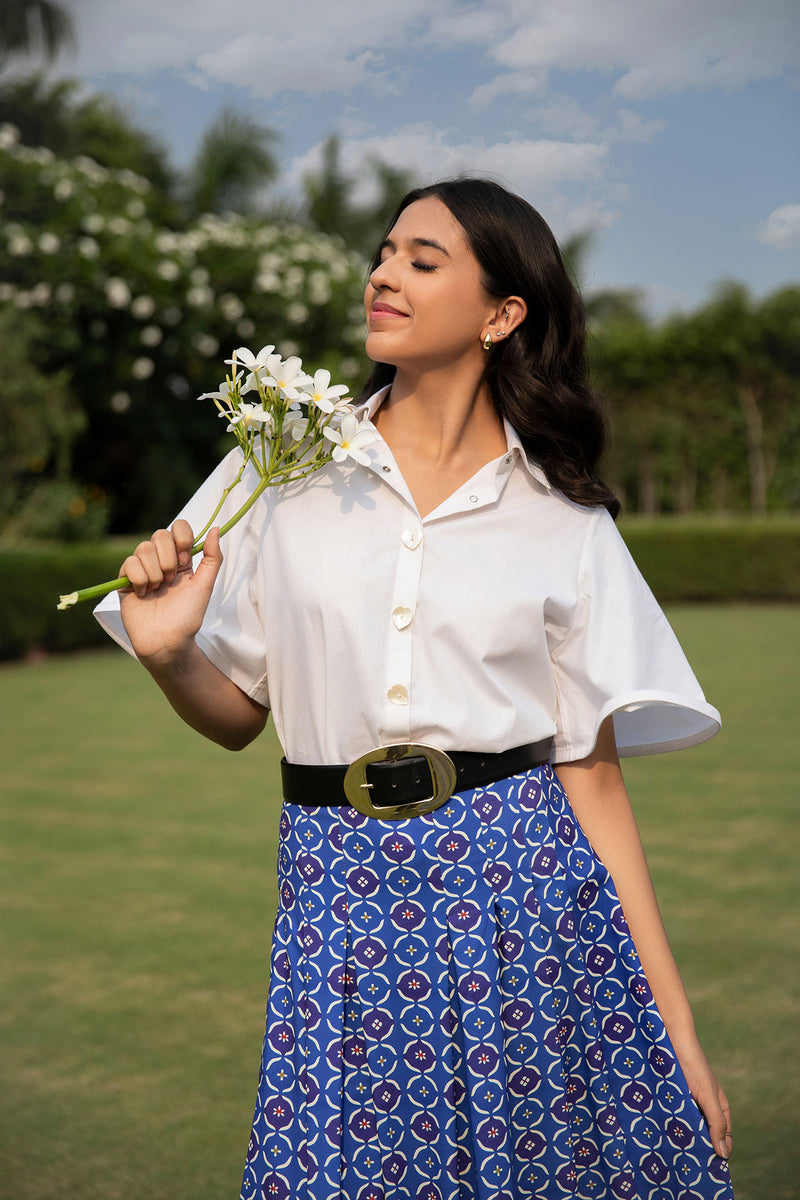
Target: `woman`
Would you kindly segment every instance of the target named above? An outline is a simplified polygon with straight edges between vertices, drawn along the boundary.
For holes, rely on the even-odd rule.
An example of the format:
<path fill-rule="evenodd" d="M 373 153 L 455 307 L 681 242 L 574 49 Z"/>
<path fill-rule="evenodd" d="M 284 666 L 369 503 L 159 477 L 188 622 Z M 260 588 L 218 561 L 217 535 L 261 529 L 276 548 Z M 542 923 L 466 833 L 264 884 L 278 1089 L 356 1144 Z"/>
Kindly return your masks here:
<path fill-rule="evenodd" d="M 365 407 L 380 434 L 369 467 L 327 468 L 300 486 L 268 492 L 226 541 L 224 566 L 214 530 L 194 571 L 189 556 L 192 531 L 233 471 L 226 459 L 169 531 L 159 531 L 122 565 L 133 586 L 121 599 L 122 632 L 107 600 L 100 618 L 141 659 L 183 720 L 222 745 L 240 748 L 261 732 L 270 708 L 287 758 L 279 860 L 280 892 L 258 1101 L 241 1196 L 363 1200 L 531 1200 L 535 1197 L 729 1197 L 730 1110 L 698 1042 L 686 997 L 666 938 L 616 755 L 691 745 L 716 733 L 718 721 L 614 528 L 616 501 L 595 474 L 603 425 L 585 375 L 583 314 L 549 229 L 528 204 L 489 181 L 460 179 L 413 191 L 403 200 L 371 270 L 366 290 L 367 352 L 376 364 Z"/>

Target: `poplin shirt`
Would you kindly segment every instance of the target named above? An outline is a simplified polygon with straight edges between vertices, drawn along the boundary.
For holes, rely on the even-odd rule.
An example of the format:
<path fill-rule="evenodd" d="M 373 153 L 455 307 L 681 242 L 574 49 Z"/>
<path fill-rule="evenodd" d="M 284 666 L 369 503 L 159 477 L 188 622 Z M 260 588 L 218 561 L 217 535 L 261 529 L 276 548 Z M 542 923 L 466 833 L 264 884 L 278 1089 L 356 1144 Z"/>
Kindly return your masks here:
<path fill-rule="evenodd" d="M 719 728 L 719 713 L 708 703 L 665 617 L 634 563 L 606 509 L 576 505 L 552 487 L 539 467 L 529 461 L 514 429 L 506 423 L 507 453 L 486 465 L 423 519 L 386 443 L 379 436 L 370 451 L 370 466 L 331 464 L 298 484 L 268 489 L 222 542 L 224 561 L 197 641 L 208 658 L 248 695 L 270 709 L 287 759 L 300 763 L 348 763 L 375 746 L 415 740 L 449 750 L 496 751 L 554 736 L 554 762 L 582 759 L 593 750 L 601 722 L 611 714 L 620 755 L 637 755 L 689 746 L 711 737 Z M 202 528 L 242 462 L 237 448 L 216 469 L 180 513 L 196 529 Z M 114 593 L 94 610 L 103 627 L 132 654 Z M 218 519 L 220 524 L 240 507 L 254 477 L 231 494 Z M 377 393 L 366 408 L 372 417 L 385 393 Z"/>

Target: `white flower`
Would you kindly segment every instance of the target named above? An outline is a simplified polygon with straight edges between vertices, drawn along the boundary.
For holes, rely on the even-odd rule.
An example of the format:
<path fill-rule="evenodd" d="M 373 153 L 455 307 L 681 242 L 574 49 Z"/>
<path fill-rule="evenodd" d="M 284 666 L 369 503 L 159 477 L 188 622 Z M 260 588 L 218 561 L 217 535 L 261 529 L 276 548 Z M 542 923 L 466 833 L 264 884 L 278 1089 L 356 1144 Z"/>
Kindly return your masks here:
<path fill-rule="evenodd" d="M 81 223 L 84 230 L 88 233 L 94 235 L 103 231 L 105 227 L 105 220 L 101 215 L 94 213 L 90 213 L 83 217 Z"/>
<path fill-rule="evenodd" d="M 109 219 L 107 225 L 108 232 L 114 236 L 121 237 L 127 237 L 130 233 L 133 227 L 130 221 L 121 216 L 116 216 Z"/>
<path fill-rule="evenodd" d="M 261 348 L 255 356 L 247 347 L 240 347 L 234 350 L 232 358 L 224 361 L 233 366 L 235 371 L 239 365 L 252 374 L 261 374 L 267 367 L 267 363 L 274 354 L 275 345 L 269 345 Z"/>
<path fill-rule="evenodd" d="M 55 294 L 56 301 L 61 304 L 69 304 L 74 300 L 75 292 L 74 286 L 68 282 L 63 282 L 57 286 Z"/>
<path fill-rule="evenodd" d="M 46 232 L 40 235 L 38 242 L 40 251 L 45 254 L 52 254 L 57 252 L 60 248 L 60 240 L 56 235 L 51 232 Z"/>
<path fill-rule="evenodd" d="M 4 150 L 11 149 L 19 140 L 20 132 L 18 127 L 9 122 L 0 124 L 0 150 Z"/>
<path fill-rule="evenodd" d="M 228 321 L 234 322 L 239 320 L 243 315 L 245 310 L 245 306 L 239 298 L 231 293 L 225 293 L 219 299 L 219 307 L 222 314 Z"/>
<path fill-rule="evenodd" d="M 53 190 L 55 199 L 61 202 L 68 200 L 74 194 L 75 188 L 73 183 L 70 179 L 61 177 L 56 183 Z"/>
<path fill-rule="evenodd" d="M 45 282 L 41 282 L 36 284 L 30 292 L 31 304 L 39 307 L 43 307 L 50 303 L 52 292 L 51 286 Z"/>
<path fill-rule="evenodd" d="M 346 385 L 329 386 L 331 377 L 329 370 L 319 369 L 315 373 L 307 389 L 309 398 L 322 412 L 330 414 L 336 409 L 342 409 L 342 403 L 339 398 L 345 396 L 349 390 Z"/>
<path fill-rule="evenodd" d="M 125 308 L 131 299 L 131 293 L 127 283 L 122 279 L 118 277 L 111 277 L 106 281 L 104 290 L 110 306 L 116 308 Z"/>
<path fill-rule="evenodd" d="M 192 269 L 190 273 L 190 282 L 197 287 L 202 287 L 208 283 L 210 277 L 207 268 L 200 266 Z"/>
<path fill-rule="evenodd" d="M 219 347 L 219 343 L 217 339 L 211 335 L 199 332 L 193 336 L 192 342 L 194 346 L 200 354 L 206 357 L 210 357 L 218 352 Z"/>
<path fill-rule="evenodd" d="M 359 421 L 354 414 L 350 413 L 344 416 L 339 429 L 326 426 L 323 430 L 324 437 L 334 443 L 333 460 L 341 464 L 349 458 L 361 465 L 369 465 L 369 457 L 364 451 L 374 442 L 376 430 L 369 420 Z"/>
<path fill-rule="evenodd" d="M 237 386 L 240 382 L 242 378 L 242 372 L 235 372 L 232 379 L 223 381 L 215 392 L 203 393 L 197 399 L 213 399 L 218 406 L 226 406 L 232 410 L 235 406 L 235 400 L 234 393 Z"/>
<path fill-rule="evenodd" d="M 131 404 L 131 398 L 128 392 L 122 391 L 117 391 L 110 397 L 110 407 L 112 411 L 118 414 L 123 413 L 129 409 Z"/>
<path fill-rule="evenodd" d="M 143 345 L 150 347 L 158 346 L 163 339 L 163 332 L 157 325 L 149 325 L 142 328 L 140 334 L 140 339 Z"/>
<path fill-rule="evenodd" d="M 260 425 L 264 427 L 268 435 L 272 430 L 272 415 L 260 405 L 249 403 L 242 403 L 231 416 L 230 422 L 227 427 L 227 431 L 232 431 L 238 425 L 242 425 L 247 429 Z"/>
<path fill-rule="evenodd" d="M 301 324 L 307 319 L 309 310 L 306 305 L 300 302 L 295 302 L 288 305 L 286 309 L 286 318 L 290 324 Z"/>
<path fill-rule="evenodd" d="M 129 217 L 135 220 L 139 219 L 145 215 L 146 208 L 141 199 L 135 197 L 126 204 L 126 211 Z"/>
<path fill-rule="evenodd" d="M 4 281 L 0 283 L 0 302 L 6 302 L 13 299 L 16 290 L 14 284 Z"/>
<path fill-rule="evenodd" d="M 134 378 L 138 380 L 144 380 L 148 378 L 153 374 L 154 368 L 154 361 L 148 357 L 143 356 L 135 359 L 131 367 L 131 373 Z"/>
<path fill-rule="evenodd" d="M 156 271 L 159 277 L 167 281 L 174 281 L 178 276 L 180 272 L 178 265 L 173 261 L 169 259 L 163 259 L 157 264 Z"/>
<path fill-rule="evenodd" d="M 239 336 L 244 338 L 252 336 L 255 331 L 255 324 L 249 317 L 244 317 L 236 323 L 236 331 Z"/>
<path fill-rule="evenodd" d="M 99 256 L 99 248 L 97 243 L 92 237 L 81 237 L 78 242 L 78 250 L 82 257 L 92 260 Z"/>
<path fill-rule="evenodd" d="M 300 398 L 301 391 L 311 380 L 302 370 L 302 363 L 300 357 L 292 356 L 283 361 L 278 355 L 273 355 L 267 361 L 265 368 L 268 373 L 267 377 L 263 380 L 266 386 L 271 386 L 279 389 L 288 400 L 293 401 Z"/>
<path fill-rule="evenodd" d="M 154 313 L 156 306 L 154 299 L 147 295 L 137 296 L 131 303 L 130 310 L 133 316 L 138 319 L 147 319 Z"/>
<path fill-rule="evenodd" d="M 187 303 L 194 307 L 200 308 L 209 306 L 213 303 L 214 297 L 213 291 L 208 286 L 191 286 L 186 293 L 186 297 Z"/>
<path fill-rule="evenodd" d="M 21 257 L 29 254 L 33 248 L 30 238 L 25 233 L 18 233 L 9 238 L 8 247 L 8 252 L 13 256 Z"/>

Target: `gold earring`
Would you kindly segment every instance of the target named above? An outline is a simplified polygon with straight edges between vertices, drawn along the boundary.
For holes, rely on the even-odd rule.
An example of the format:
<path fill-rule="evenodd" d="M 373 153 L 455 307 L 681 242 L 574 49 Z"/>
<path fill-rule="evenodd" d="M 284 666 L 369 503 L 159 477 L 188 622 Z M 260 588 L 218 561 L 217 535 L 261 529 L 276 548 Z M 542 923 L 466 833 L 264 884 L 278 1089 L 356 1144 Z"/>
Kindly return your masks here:
<path fill-rule="evenodd" d="M 487 333 L 486 337 L 483 339 L 482 344 L 484 350 L 489 351 L 492 346 L 492 340 L 491 335 Z"/>

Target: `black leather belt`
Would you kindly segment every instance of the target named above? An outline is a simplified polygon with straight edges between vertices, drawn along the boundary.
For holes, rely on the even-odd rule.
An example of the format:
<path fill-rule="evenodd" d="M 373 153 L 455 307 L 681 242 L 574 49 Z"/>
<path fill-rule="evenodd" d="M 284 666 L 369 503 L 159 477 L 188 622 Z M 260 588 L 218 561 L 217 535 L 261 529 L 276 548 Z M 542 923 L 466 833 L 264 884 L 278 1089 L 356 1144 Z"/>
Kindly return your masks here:
<path fill-rule="evenodd" d="M 455 792 L 482 786 L 524 772 L 549 761 L 553 745 L 551 738 L 496 753 L 454 751 L 446 753 L 436 748 L 416 743 L 405 743 L 376 748 L 349 765 L 310 765 L 292 764 L 283 759 L 281 765 L 284 798 L 288 803 L 327 807 L 351 804 L 366 815 L 395 820 L 432 811 L 444 803 Z"/>

